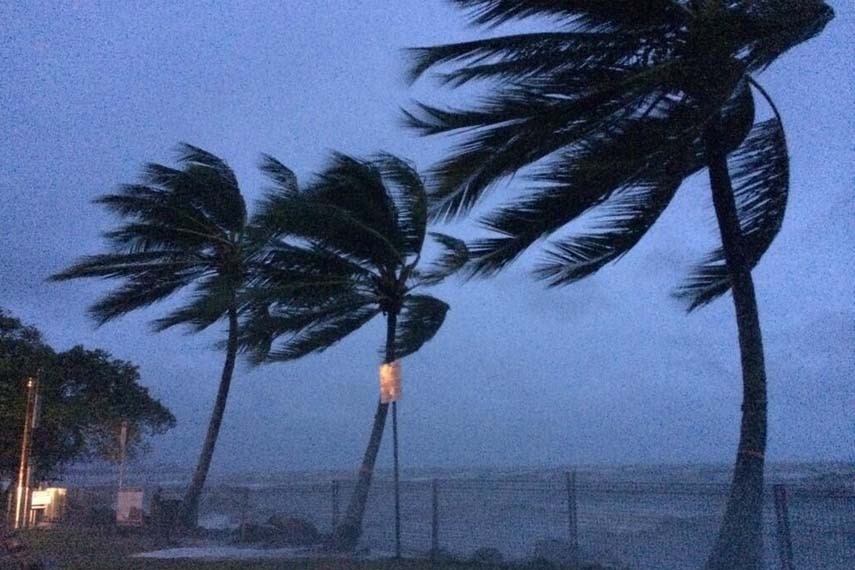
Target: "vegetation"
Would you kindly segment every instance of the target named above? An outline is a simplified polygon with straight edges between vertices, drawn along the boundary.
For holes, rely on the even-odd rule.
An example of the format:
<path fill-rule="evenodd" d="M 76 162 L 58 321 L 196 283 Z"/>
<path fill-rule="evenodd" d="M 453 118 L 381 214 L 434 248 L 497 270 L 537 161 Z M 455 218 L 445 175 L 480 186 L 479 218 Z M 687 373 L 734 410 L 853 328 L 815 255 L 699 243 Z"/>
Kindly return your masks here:
<path fill-rule="evenodd" d="M 463 111 L 422 105 L 406 115 L 410 126 L 423 134 L 457 133 L 463 142 L 432 170 L 433 216 L 448 219 L 466 213 L 497 183 L 530 166 L 526 194 L 486 215 L 480 222 L 497 235 L 473 243 L 471 275 L 493 276 L 532 245 L 581 218 L 589 222 L 582 230 L 550 240 L 535 275 L 553 286 L 567 285 L 592 274 L 629 251 L 655 222 L 687 177 L 707 167 L 722 245 L 701 263 L 678 292 L 693 310 L 732 290 L 736 312 L 743 374 L 743 417 L 730 498 L 717 542 L 707 562 L 710 570 L 762 568 L 762 492 L 766 435 L 766 375 L 758 312 L 751 272 L 771 244 L 783 221 L 789 183 L 788 154 L 781 116 L 752 75 L 765 69 L 787 50 L 819 33 L 834 13 L 820 0 L 725 2 L 717 0 L 659 0 L 600 2 L 568 0 L 450 0 L 453 5 L 470 10 L 471 21 L 487 27 L 537 16 L 553 22 L 555 29 L 412 50 L 412 78 L 439 66 L 443 83 L 453 87 L 478 82 L 490 94 Z M 767 99 L 774 116 L 756 121 L 754 91 Z"/>
<path fill-rule="evenodd" d="M 59 353 L 45 343 L 41 333 L 0 309 L 0 479 L 14 480 L 17 476 L 26 401 L 25 378 L 37 375 L 40 381 L 41 408 L 40 423 L 33 435 L 34 480 L 49 480 L 60 475 L 63 466 L 73 461 L 89 458 L 116 459 L 121 422 L 127 421 L 129 428 L 127 451 L 131 456 L 144 450 L 147 437 L 163 433 L 175 425 L 174 416 L 141 385 L 138 369 L 131 363 L 115 359 L 103 350 L 88 350 L 80 346 Z"/>
<path fill-rule="evenodd" d="M 197 333 L 222 320 L 227 320 L 226 357 L 206 436 L 193 477 L 185 495 L 182 519 L 188 526 L 195 520 L 199 500 L 210 466 L 228 398 L 238 348 L 239 295 L 247 280 L 253 253 L 247 219 L 247 210 L 234 173 L 221 159 L 197 147 L 182 143 L 179 147 L 179 169 L 149 163 L 144 169 L 141 184 L 122 185 L 117 193 L 104 196 L 96 200 L 119 217 L 122 225 L 106 234 L 111 252 L 84 258 L 66 270 L 52 277 L 56 281 L 84 278 L 120 279 L 123 284 L 91 307 L 90 313 L 99 325 L 167 298 L 182 290 L 192 289 L 193 293 L 188 302 L 152 324 L 158 332 L 182 324 Z"/>
<path fill-rule="evenodd" d="M 433 265 L 424 266 L 421 256 L 427 232 L 427 197 L 421 178 L 409 163 L 385 153 L 364 162 L 338 153 L 314 182 L 300 192 L 293 173 L 276 160 L 267 156 L 262 167 L 277 187 L 260 208 L 259 223 L 268 239 L 258 277 L 249 295 L 251 307 L 243 340 L 258 361 L 285 361 L 325 350 L 382 313 L 386 320 L 386 338 L 382 350 L 383 362 L 390 363 L 414 353 L 439 331 L 449 307 L 444 302 L 416 290 L 439 283 L 465 265 L 468 253 L 464 242 L 443 234 L 430 234 L 445 251 Z M 376 411 L 372 431 L 346 515 L 336 532 L 336 546 L 347 551 L 354 548 L 358 541 L 376 457 L 379 450 L 389 405 L 380 401 Z"/>

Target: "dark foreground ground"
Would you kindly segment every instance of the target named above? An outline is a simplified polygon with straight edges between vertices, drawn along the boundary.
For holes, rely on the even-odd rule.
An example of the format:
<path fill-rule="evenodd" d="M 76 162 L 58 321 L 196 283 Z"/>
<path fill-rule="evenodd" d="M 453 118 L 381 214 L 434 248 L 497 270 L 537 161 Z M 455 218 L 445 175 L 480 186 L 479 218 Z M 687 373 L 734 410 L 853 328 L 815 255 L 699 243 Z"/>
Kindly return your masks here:
<path fill-rule="evenodd" d="M 161 560 L 131 558 L 131 554 L 159 549 L 164 547 L 151 537 L 138 535 L 123 535 L 104 530 L 62 528 L 49 530 L 29 531 L 21 536 L 33 554 L 45 562 L 45 570 L 246 570 L 254 569 L 263 570 L 283 569 L 288 570 L 410 570 L 434 569 L 443 570 L 496 570 L 502 567 L 480 564 L 454 563 L 432 563 L 425 561 L 362 561 L 340 560 L 294 561 L 259 560 L 219 561 Z M 534 564 L 525 566 L 523 570 L 542 570 L 552 567 Z M 6 569 L 0 562 L 0 569 Z"/>

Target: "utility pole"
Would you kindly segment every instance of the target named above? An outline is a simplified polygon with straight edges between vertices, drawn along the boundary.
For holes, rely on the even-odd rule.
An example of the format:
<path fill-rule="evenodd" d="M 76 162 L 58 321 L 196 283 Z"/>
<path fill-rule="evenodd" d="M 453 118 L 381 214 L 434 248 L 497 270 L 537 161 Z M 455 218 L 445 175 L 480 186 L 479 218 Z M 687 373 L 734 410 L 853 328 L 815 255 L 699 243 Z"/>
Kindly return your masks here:
<path fill-rule="evenodd" d="M 124 487 L 125 472 L 126 464 L 126 454 L 128 435 L 128 420 L 122 420 L 119 437 L 120 450 L 118 482 L 118 490 L 122 491 Z"/>
<path fill-rule="evenodd" d="M 25 528 L 27 525 L 31 478 L 32 474 L 31 457 L 32 439 L 33 431 L 38 426 L 39 406 L 39 380 L 37 376 L 27 378 L 26 384 L 27 392 L 27 397 L 21 449 L 21 453 L 18 476 L 13 528 L 18 529 Z"/>

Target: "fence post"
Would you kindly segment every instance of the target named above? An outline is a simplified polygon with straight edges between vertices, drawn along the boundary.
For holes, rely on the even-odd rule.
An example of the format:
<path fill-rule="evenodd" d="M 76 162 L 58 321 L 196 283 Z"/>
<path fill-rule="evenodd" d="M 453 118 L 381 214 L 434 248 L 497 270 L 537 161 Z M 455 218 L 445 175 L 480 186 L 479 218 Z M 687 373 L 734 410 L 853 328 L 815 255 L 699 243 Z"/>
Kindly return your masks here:
<path fill-rule="evenodd" d="M 339 514 L 339 480 L 332 480 L 332 531 L 335 532 L 337 526 Z"/>
<path fill-rule="evenodd" d="M 248 520 L 249 496 L 249 487 L 242 488 L 241 520 L 239 530 L 240 542 L 244 543 L 246 539 L 245 533 Z"/>
<path fill-rule="evenodd" d="M 786 487 L 783 485 L 774 485 L 773 489 L 777 528 L 778 546 L 781 570 L 794 570 L 792 541 L 790 527 Z"/>
<path fill-rule="evenodd" d="M 431 536 L 431 546 L 430 557 L 433 562 L 437 560 L 439 553 L 439 509 L 438 500 L 439 492 L 437 479 L 432 479 L 432 513 Z"/>
<path fill-rule="evenodd" d="M 572 564 L 574 568 L 578 567 L 579 561 L 578 521 L 577 510 L 576 470 L 566 473 L 566 486 L 568 514 L 568 536 L 571 549 Z"/>

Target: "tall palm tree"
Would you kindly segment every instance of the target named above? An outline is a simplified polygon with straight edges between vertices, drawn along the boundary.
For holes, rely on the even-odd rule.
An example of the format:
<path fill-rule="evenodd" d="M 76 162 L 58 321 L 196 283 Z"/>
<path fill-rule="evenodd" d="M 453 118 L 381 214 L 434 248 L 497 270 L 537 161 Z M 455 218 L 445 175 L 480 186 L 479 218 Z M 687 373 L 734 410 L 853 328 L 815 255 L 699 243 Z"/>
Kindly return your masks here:
<path fill-rule="evenodd" d="M 115 193 L 96 199 L 122 221 L 118 228 L 106 233 L 111 252 L 85 257 L 50 280 L 61 281 L 82 278 L 120 279 L 123 284 L 90 307 L 89 313 L 99 325 L 167 298 L 182 290 L 192 289 L 192 296 L 183 305 L 152 323 L 156 332 L 182 325 L 197 333 L 224 319 L 227 323 L 226 356 L 207 432 L 193 477 L 184 497 L 181 523 L 194 525 L 200 497 L 210 466 L 226 406 L 238 348 L 240 293 L 245 284 L 253 248 L 249 237 L 246 206 L 234 174 L 223 160 L 197 147 L 182 143 L 178 148 L 178 169 L 151 163 L 144 167 L 141 183 L 124 185 Z"/>
<path fill-rule="evenodd" d="M 468 109 L 452 109 L 421 105 L 406 115 L 409 125 L 426 135 L 454 132 L 463 142 L 432 169 L 433 215 L 450 218 L 468 212 L 493 185 L 530 166 L 526 194 L 482 217 L 483 226 L 499 234 L 472 244 L 472 275 L 493 275 L 534 244 L 581 217 L 590 223 L 574 233 L 549 240 L 536 275 L 553 286 L 567 285 L 593 273 L 630 250 L 652 226 L 688 175 L 707 167 L 722 245 L 705 259 L 678 292 L 694 310 L 731 290 L 736 310 L 744 385 L 741 432 L 730 494 L 718 539 L 706 564 L 709 570 L 762 568 L 762 498 L 766 426 L 766 377 L 760 326 L 751 272 L 781 227 L 789 188 L 788 155 L 780 114 L 751 74 L 764 70 L 785 51 L 819 33 L 834 13 L 820 0 L 615 0 L 607 3 L 584 0 L 449 0 L 453 5 L 470 10 L 473 23 L 491 26 L 532 17 L 555 24 L 552 31 L 508 35 L 411 51 L 413 80 L 432 68 L 448 86 L 478 83 L 486 94 Z M 754 90 L 768 100 L 773 117 L 756 123 Z"/>
<path fill-rule="evenodd" d="M 289 361 L 310 353 L 323 351 L 382 313 L 386 320 L 386 334 L 382 354 L 384 363 L 391 363 L 418 351 L 440 328 L 450 307 L 441 300 L 416 290 L 439 283 L 463 266 L 469 256 L 464 242 L 443 234 L 430 233 L 444 251 L 435 262 L 424 268 L 420 260 L 426 235 L 427 211 L 426 191 L 419 175 L 409 163 L 385 153 L 366 161 L 335 153 L 326 169 L 303 191 L 293 191 L 291 172 L 274 158 L 266 157 L 261 167 L 275 182 L 276 191 L 261 207 L 259 226 L 267 229 L 268 242 L 261 271 L 249 294 L 250 306 L 243 340 L 259 362 Z M 390 404 L 379 402 L 356 485 L 345 516 L 334 535 L 334 547 L 351 551 L 358 542 L 375 464 Z"/>

